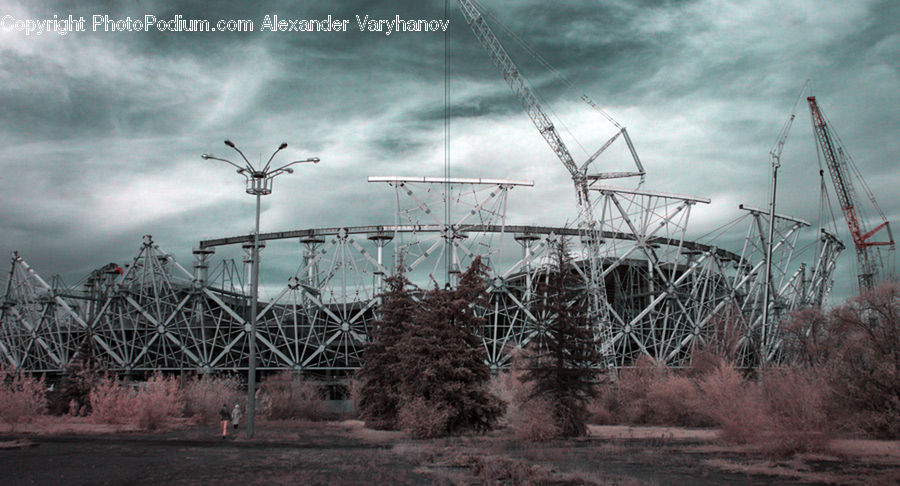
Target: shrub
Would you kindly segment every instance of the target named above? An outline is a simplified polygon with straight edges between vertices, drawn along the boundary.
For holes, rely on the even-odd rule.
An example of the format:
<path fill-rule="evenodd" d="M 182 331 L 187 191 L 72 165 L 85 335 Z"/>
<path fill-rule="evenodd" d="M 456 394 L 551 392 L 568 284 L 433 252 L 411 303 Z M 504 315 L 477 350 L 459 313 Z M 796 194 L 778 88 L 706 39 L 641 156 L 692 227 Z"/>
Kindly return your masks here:
<path fill-rule="evenodd" d="M 699 410 L 720 427 L 724 438 L 737 443 L 747 443 L 758 441 L 762 432 L 770 426 L 766 411 L 766 404 L 758 387 L 745 381 L 739 373 L 729 363 L 723 363 L 714 371 L 703 377 L 698 384 L 701 392 Z"/>
<path fill-rule="evenodd" d="M 833 356 L 829 363 L 832 373 L 832 385 L 835 389 L 837 398 L 856 423 L 873 435 L 884 438 L 900 438 L 900 283 L 887 281 L 872 291 L 865 292 L 833 312 L 829 347 Z"/>
<path fill-rule="evenodd" d="M 429 403 L 419 397 L 413 399 L 401 404 L 397 414 L 397 423 L 400 429 L 408 431 L 413 438 L 433 438 L 445 435 L 449 427 L 452 411 L 439 404 Z"/>
<path fill-rule="evenodd" d="M 691 348 L 691 373 L 700 376 L 716 371 L 724 363 L 740 363 L 740 351 L 742 347 L 742 335 L 741 331 L 742 311 L 738 306 L 731 304 L 720 309 L 709 321 L 706 334 L 700 339 L 693 340 Z"/>
<path fill-rule="evenodd" d="M 629 368 L 624 368 L 620 371 L 617 383 L 619 403 L 617 408 L 619 413 L 619 418 L 629 423 L 641 424 L 648 423 L 651 415 L 650 406 L 647 397 L 654 386 L 667 372 L 664 366 L 647 356 L 642 356 Z"/>
<path fill-rule="evenodd" d="M 533 383 L 524 381 L 525 368 L 530 358 L 525 350 L 521 350 L 513 355 L 510 369 L 499 374 L 491 379 L 488 388 L 491 394 L 495 395 L 508 405 L 500 422 L 512 429 L 513 437 L 519 440 L 540 441 L 561 437 L 561 431 L 552 419 L 554 411 L 550 403 L 546 398 L 533 396 Z"/>
<path fill-rule="evenodd" d="M 813 370 L 782 369 L 765 372 L 759 384 L 765 400 L 770 422 L 763 441 L 763 448 L 771 454 L 780 456 L 801 452 L 821 450 L 826 442 L 830 428 L 825 406 L 828 393 L 828 387 L 824 379 Z"/>
<path fill-rule="evenodd" d="M 573 481 L 559 480 L 539 466 L 519 460 L 512 460 L 502 456 L 481 454 L 479 455 L 464 453 L 456 456 L 452 461 L 453 465 L 470 468 L 472 474 L 485 484 L 514 484 L 518 485 L 539 484 L 583 484 L 583 481 Z"/>
<path fill-rule="evenodd" d="M 648 357 L 642 357 L 631 368 L 621 369 L 618 381 L 600 386 L 598 392 L 601 396 L 591 409 L 594 423 L 622 422 L 637 424 L 672 425 L 683 426 L 705 426 L 713 424 L 705 415 L 698 413 L 699 391 L 695 380 L 663 365 Z"/>
<path fill-rule="evenodd" d="M 562 432 L 557 423 L 561 421 L 554 420 L 555 407 L 544 397 L 535 397 L 517 405 L 513 412 L 509 414 L 509 423 L 513 431 L 513 437 L 519 440 L 542 441 L 562 437 Z"/>
<path fill-rule="evenodd" d="M 783 349 L 786 361 L 796 366 L 805 367 L 819 367 L 825 365 L 833 358 L 832 354 L 834 350 L 830 344 L 830 337 L 832 333 L 831 319 L 818 308 L 805 308 L 791 314 L 791 318 L 785 324 L 782 331 L 783 343 Z"/>
<path fill-rule="evenodd" d="M 136 414 L 138 427 L 144 430 L 156 430 L 166 423 L 167 419 L 181 416 L 184 405 L 180 392 L 177 381 L 174 377 L 166 377 L 157 371 L 148 381 L 142 383 L 136 395 L 137 401 Z"/>
<path fill-rule="evenodd" d="M 656 379 L 647 394 L 645 410 L 645 419 L 647 423 L 667 425 L 692 426 L 700 426 L 709 425 L 710 421 L 697 413 L 699 402 L 699 393 L 695 381 L 685 376 L 678 375 L 671 371 L 665 375 Z"/>
<path fill-rule="evenodd" d="M 605 380 L 598 385 L 595 399 L 588 403 L 588 423 L 600 425 L 608 425 L 617 423 L 620 415 L 620 404 L 618 392 L 615 383 L 611 380 Z"/>
<path fill-rule="evenodd" d="M 121 383 L 114 377 L 107 377 L 100 380 L 90 391 L 91 418 L 98 423 L 122 424 L 136 422 L 135 411 L 138 405 L 137 390 Z"/>
<path fill-rule="evenodd" d="M 181 381 L 181 392 L 184 402 L 184 416 L 193 417 L 201 423 L 207 424 L 216 422 L 218 418 L 218 413 L 223 403 L 232 404 L 241 400 L 240 381 L 234 376 L 215 376 L 206 375 L 202 376 L 195 376 Z"/>
<path fill-rule="evenodd" d="M 512 369 L 503 371 L 492 377 L 488 384 L 488 390 L 492 394 L 508 404 L 506 412 L 508 415 L 518 402 L 530 393 L 529 387 L 521 381 L 521 370 Z"/>
<path fill-rule="evenodd" d="M 37 378 L 26 375 L 21 372 L 13 372 L 0 367 L 0 421 L 9 425 L 12 431 L 20 423 L 32 421 L 36 417 L 44 413 L 46 408 L 45 386 L 43 377 Z"/>
<path fill-rule="evenodd" d="M 90 397 L 92 411 L 91 416 L 94 421 L 100 423 L 125 424 L 133 424 L 144 430 L 157 430 L 170 418 L 180 416 L 183 409 L 183 403 L 174 377 L 165 377 L 157 371 L 148 381 L 135 387 L 119 382 L 116 378 L 110 377 L 104 379 L 91 390 Z"/>
<path fill-rule="evenodd" d="M 347 398 L 353 405 L 353 415 L 347 418 L 361 418 L 358 404 L 360 403 L 361 396 L 363 389 L 362 380 L 355 375 L 346 383 Z"/>
<path fill-rule="evenodd" d="M 527 361 L 525 350 L 519 349 L 512 352 L 509 369 L 501 372 L 491 378 L 487 386 L 487 391 L 507 405 L 503 414 L 498 420 L 499 425 L 510 425 L 510 419 L 518 410 L 519 405 L 527 400 L 532 395 L 532 387 L 523 378 Z"/>
<path fill-rule="evenodd" d="M 269 419 L 275 420 L 282 419 L 301 419 L 313 421 L 329 420 L 336 415 L 329 411 L 324 401 L 324 388 L 289 371 L 285 371 L 270 376 L 262 382 L 257 392 L 265 415 Z"/>

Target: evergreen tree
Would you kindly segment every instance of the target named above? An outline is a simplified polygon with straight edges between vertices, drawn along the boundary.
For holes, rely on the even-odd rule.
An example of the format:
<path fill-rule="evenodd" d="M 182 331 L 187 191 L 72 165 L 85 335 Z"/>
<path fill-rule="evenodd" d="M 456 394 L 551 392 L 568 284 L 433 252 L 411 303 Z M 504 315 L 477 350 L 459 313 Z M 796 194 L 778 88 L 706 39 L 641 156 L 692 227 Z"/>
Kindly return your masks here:
<path fill-rule="evenodd" d="M 535 348 L 530 355 L 523 379 L 532 386 L 531 399 L 541 398 L 553 409 L 552 418 L 563 437 L 586 435 L 587 401 L 596 395 L 597 363 L 600 357 L 593 332 L 590 327 L 589 303 L 585 294 L 583 278 L 575 271 L 573 259 L 569 254 L 567 240 L 561 239 L 552 247 L 551 262 L 546 279 L 539 284 L 537 290 L 536 314 L 544 316 L 545 322 L 541 323 L 543 332 L 533 341 Z"/>
<path fill-rule="evenodd" d="M 484 325 L 485 320 L 477 314 L 477 309 L 486 307 L 487 301 L 485 278 L 486 268 L 477 256 L 469 268 L 462 274 L 457 289 L 433 289 L 427 292 L 413 315 L 413 325 L 408 328 L 397 344 L 399 357 L 398 372 L 401 381 L 403 406 L 409 407 L 401 418 L 403 427 L 412 430 L 415 435 L 426 436 L 453 434 L 468 430 L 485 431 L 491 429 L 504 411 L 504 403 L 487 391 L 486 385 L 491 375 L 484 358 L 483 345 L 476 332 Z"/>
<path fill-rule="evenodd" d="M 361 418 L 365 421 L 367 427 L 379 429 L 397 429 L 396 421 L 400 392 L 400 381 L 396 371 L 399 359 L 396 344 L 409 326 L 416 304 L 413 299 L 410 283 L 402 273 L 384 279 L 388 290 L 382 297 L 381 318 L 375 325 L 371 342 L 364 349 L 362 366 L 355 376 L 360 382 L 357 391 L 357 409 Z"/>
<path fill-rule="evenodd" d="M 96 357 L 93 348 L 91 338 L 87 337 L 79 348 L 76 355 L 68 365 L 64 377 L 55 393 L 50 394 L 51 412 L 58 415 L 67 413 L 75 415 L 86 415 L 90 413 L 90 393 L 92 389 L 106 374 L 106 370 Z"/>

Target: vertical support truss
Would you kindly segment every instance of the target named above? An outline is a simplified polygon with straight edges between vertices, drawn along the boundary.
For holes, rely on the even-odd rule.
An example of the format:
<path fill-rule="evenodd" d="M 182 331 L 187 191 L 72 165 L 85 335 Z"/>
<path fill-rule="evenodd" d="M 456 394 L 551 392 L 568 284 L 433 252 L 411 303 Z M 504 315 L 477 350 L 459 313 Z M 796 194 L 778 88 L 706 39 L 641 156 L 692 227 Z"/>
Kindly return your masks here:
<path fill-rule="evenodd" d="M 779 360 L 781 349 L 781 325 L 791 312 L 805 306 L 820 306 L 831 289 L 832 276 L 838 255 L 844 246 L 833 236 L 823 231 L 818 247 L 819 251 L 815 258 L 811 276 L 805 264 L 796 265 L 795 261 L 799 251 L 797 244 L 801 231 L 811 225 L 804 220 L 776 213 L 774 217 L 771 274 L 767 282 L 765 277 L 767 230 L 769 223 L 769 211 L 748 207 L 739 206 L 749 214 L 749 224 L 740 259 L 737 263 L 734 275 L 729 279 L 729 286 L 735 303 L 741 311 L 740 321 L 739 357 L 746 366 L 765 365 Z M 769 303 L 768 322 L 763 322 L 764 288 L 769 287 Z"/>
<path fill-rule="evenodd" d="M 52 287 L 32 269 L 18 253 L 14 251 L 3 300 L 0 304 L 0 363 L 9 368 L 40 372 L 58 370 L 66 364 L 80 343 L 87 326 L 79 314 L 80 308 L 74 308 L 64 301 Z"/>
<path fill-rule="evenodd" d="M 671 364 L 684 364 L 693 341 L 702 331 L 703 310 L 710 306 L 708 301 L 715 298 L 714 285 L 702 278 L 713 270 L 714 252 L 697 253 L 696 249 L 686 247 L 685 235 L 693 205 L 697 203 L 709 204 L 709 199 L 655 192 L 601 187 L 594 189 L 600 196 L 594 204 L 599 208 L 599 219 L 606 233 L 628 235 L 630 238 L 608 238 L 603 248 L 603 266 L 601 276 L 606 284 L 612 327 L 608 345 L 620 366 L 633 362 L 639 355 L 646 355 Z"/>

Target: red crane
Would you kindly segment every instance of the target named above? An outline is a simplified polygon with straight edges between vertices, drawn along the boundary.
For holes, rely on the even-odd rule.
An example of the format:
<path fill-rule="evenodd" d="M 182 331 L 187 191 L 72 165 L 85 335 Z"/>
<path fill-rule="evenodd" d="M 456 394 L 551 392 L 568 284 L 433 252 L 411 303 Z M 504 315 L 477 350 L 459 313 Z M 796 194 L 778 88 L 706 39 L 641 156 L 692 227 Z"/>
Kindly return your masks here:
<path fill-rule="evenodd" d="M 809 105 L 817 144 L 828 168 L 842 212 L 847 222 L 856 251 L 858 263 L 858 281 L 860 290 L 871 290 L 880 280 L 891 277 L 890 273 L 895 245 L 889 223 L 877 203 L 874 197 L 860 177 L 864 189 L 881 220 L 873 229 L 868 229 L 870 225 L 860 208 L 852 180 L 854 174 L 858 175 L 847 152 L 843 147 L 819 108 L 814 95 L 807 98 Z M 887 270 L 881 256 L 880 247 L 888 247 Z M 886 234 L 887 240 L 875 241 L 874 237 L 878 234 Z"/>

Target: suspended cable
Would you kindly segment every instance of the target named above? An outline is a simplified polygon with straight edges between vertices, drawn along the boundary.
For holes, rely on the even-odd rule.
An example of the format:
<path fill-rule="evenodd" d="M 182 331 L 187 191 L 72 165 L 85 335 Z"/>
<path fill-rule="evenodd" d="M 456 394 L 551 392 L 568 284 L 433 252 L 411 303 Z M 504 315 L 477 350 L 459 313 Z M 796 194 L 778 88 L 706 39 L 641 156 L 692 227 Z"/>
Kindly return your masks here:
<path fill-rule="evenodd" d="M 569 89 L 573 91 L 578 91 L 578 87 L 565 74 L 558 70 L 547 61 L 524 40 L 513 31 L 505 26 L 492 11 L 481 4 L 477 0 L 473 0 L 473 3 L 477 4 L 482 11 L 505 32 L 509 35 L 524 49 L 531 55 L 545 68 L 566 84 Z M 618 128 L 622 128 L 620 124 L 614 119 L 608 113 L 593 102 L 586 94 L 582 93 L 580 98 L 595 109 L 611 123 Z"/>
<path fill-rule="evenodd" d="M 521 47 L 544 67 L 564 83 L 571 90 L 577 89 L 575 85 L 562 73 L 555 68 L 548 62 L 524 40 L 507 27 L 493 12 L 477 1 L 473 1 L 481 10 L 483 14 L 502 29 L 506 33 L 512 37 Z M 528 80 L 523 77 L 523 80 L 531 86 L 532 90 L 556 121 L 569 135 L 587 157 L 591 154 L 583 145 L 573 132 L 562 119 L 554 111 L 552 107 L 534 86 Z M 613 120 L 603 110 L 593 104 L 592 106 L 602 113 L 608 120 L 618 127 L 619 125 Z"/>
<path fill-rule="evenodd" d="M 445 29 L 444 34 L 444 71 L 443 88 L 444 122 L 444 176 L 445 180 L 444 187 L 444 224 L 448 229 L 451 221 L 450 212 L 451 214 L 450 203 L 451 193 L 450 178 L 451 174 L 450 165 L 450 87 L 449 83 L 450 75 L 450 58 L 449 35 L 450 29 Z M 447 234 L 447 249 L 446 254 L 445 273 L 446 283 L 450 284 L 450 276 L 453 264 L 451 248 L 453 244 L 452 234 Z M 449 0 L 444 0 L 444 16 L 445 20 L 449 19 Z"/>

